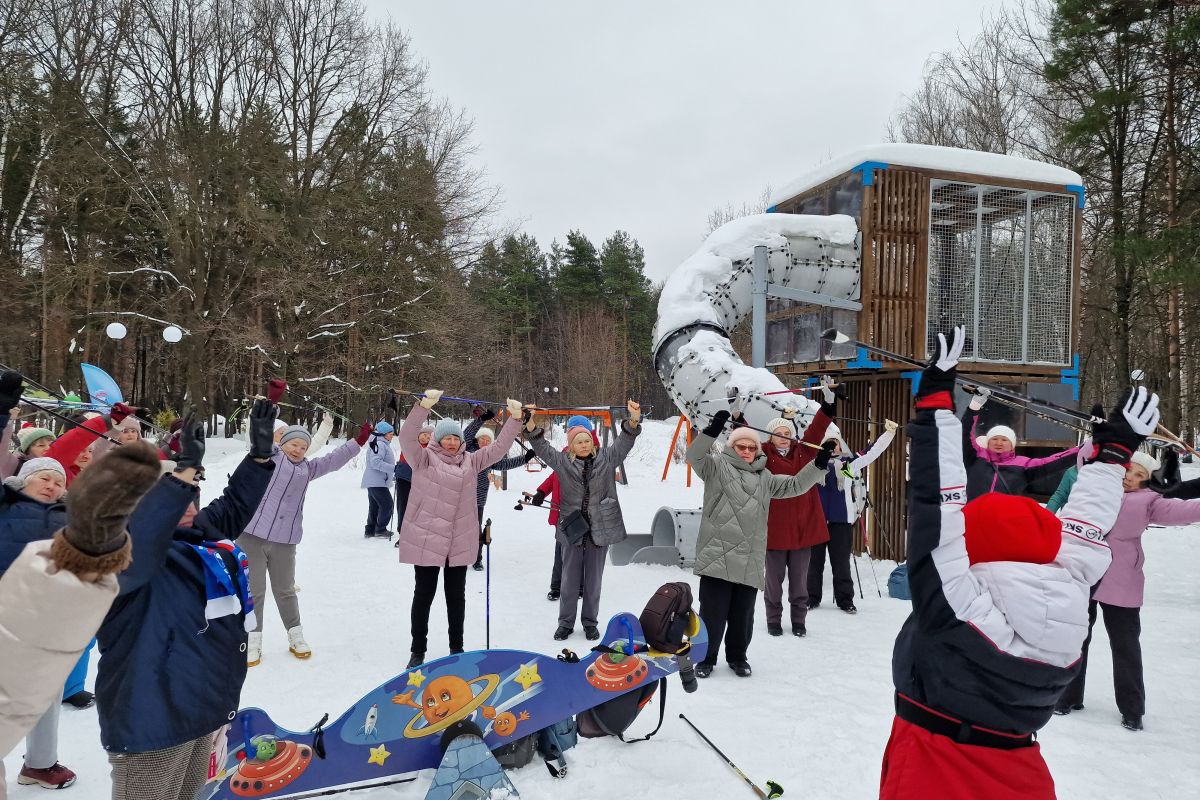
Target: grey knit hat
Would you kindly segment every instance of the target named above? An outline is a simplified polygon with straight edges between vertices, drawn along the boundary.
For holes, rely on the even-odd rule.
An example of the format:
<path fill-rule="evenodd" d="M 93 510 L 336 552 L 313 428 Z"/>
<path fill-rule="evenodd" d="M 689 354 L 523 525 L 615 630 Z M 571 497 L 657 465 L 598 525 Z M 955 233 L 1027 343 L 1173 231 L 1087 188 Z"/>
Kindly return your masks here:
<path fill-rule="evenodd" d="M 303 439 L 305 443 L 311 445 L 311 435 L 305 427 L 293 425 L 286 428 L 280 438 L 279 445 L 281 446 L 291 440 L 296 439 Z"/>

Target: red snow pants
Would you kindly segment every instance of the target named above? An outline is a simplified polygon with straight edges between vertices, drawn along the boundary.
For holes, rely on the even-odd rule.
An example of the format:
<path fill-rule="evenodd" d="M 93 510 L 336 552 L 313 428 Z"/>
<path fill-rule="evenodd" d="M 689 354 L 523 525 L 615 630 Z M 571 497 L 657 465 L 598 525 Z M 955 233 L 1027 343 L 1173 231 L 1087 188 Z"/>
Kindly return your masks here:
<path fill-rule="evenodd" d="M 1052 800 L 1056 797 L 1052 778 L 1036 742 L 1031 747 L 1009 750 L 959 744 L 947 737 L 936 734 L 896 717 L 884 756 L 881 777 L 880 800 L 968 800 Z"/>

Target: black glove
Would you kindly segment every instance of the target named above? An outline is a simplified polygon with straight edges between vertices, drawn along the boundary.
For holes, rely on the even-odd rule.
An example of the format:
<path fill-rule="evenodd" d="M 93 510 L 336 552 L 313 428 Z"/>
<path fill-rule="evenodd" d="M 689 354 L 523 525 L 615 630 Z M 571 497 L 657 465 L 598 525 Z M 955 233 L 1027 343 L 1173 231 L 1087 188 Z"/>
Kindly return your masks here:
<path fill-rule="evenodd" d="M 1097 451 L 1092 460 L 1097 462 L 1127 465 L 1133 453 L 1154 429 L 1158 421 L 1158 396 L 1140 388 L 1136 391 L 1131 388 L 1124 391 L 1112 412 L 1103 420 L 1093 425 L 1092 438 Z M 1104 411 L 1098 407 L 1093 409 L 1092 416 L 1100 419 Z"/>
<path fill-rule="evenodd" d="M 822 445 L 821 450 L 816 456 L 813 463 L 820 469 L 826 469 L 831 461 L 834 451 L 837 446 L 835 440 L 828 440 Z"/>
<path fill-rule="evenodd" d="M 702 434 L 715 438 L 721 434 L 731 416 L 729 411 L 723 409 L 714 414 L 709 425 L 702 430 Z"/>
<path fill-rule="evenodd" d="M 539 490 L 533 494 L 530 500 L 530 503 L 535 506 L 541 506 L 547 496 L 545 492 Z"/>
<path fill-rule="evenodd" d="M 953 411 L 953 396 L 957 374 L 956 367 L 965 342 L 965 331 L 960 327 L 955 327 L 949 340 L 942 334 L 938 333 L 938 345 L 929 363 L 923 371 L 917 391 L 917 408 L 946 408 Z M 942 398 L 931 401 L 927 399 L 945 392 L 949 395 L 948 402 L 941 402 Z"/>
<path fill-rule="evenodd" d="M 205 451 L 205 436 L 203 423 L 195 419 L 194 411 L 189 410 L 185 416 L 183 424 L 180 430 L 180 452 L 176 460 L 178 470 L 190 468 L 201 469 Z"/>
<path fill-rule="evenodd" d="M 491 408 L 486 408 L 479 414 L 478 418 L 481 422 L 485 423 L 495 418 L 497 413 Z"/>
<path fill-rule="evenodd" d="M 1178 488 L 1182 483 L 1179 468 L 1179 453 L 1172 448 L 1167 448 L 1160 460 L 1160 468 L 1154 472 L 1148 487 L 1161 494 L 1164 494 Z"/>
<path fill-rule="evenodd" d="M 731 428 L 735 429 L 747 426 L 743 412 L 739 410 L 732 413 L 730 418 L 732 423 Z"/>
<path fill-rule="evenodd" d="M 535 458 L 537 457 L 533 450 L 524 450 L 524 462 L 527 464 Z"/>
<path fill-rule="evenodd" d="M 257 399 L 251 409 L 249 419 L 250 457 L 257 459 L 268 459 L 272 456 L 274 441 L 274 423 L 277 416 L 277 408 L 267 399 Z"/>
<path fill-rule="evenodd" d="M 23 376 L 19 373 L 12 371 L 5 371 L 0 377 L 0 415 L 9 415 L 14 408 L 20 403 L 23 386 Z"/>

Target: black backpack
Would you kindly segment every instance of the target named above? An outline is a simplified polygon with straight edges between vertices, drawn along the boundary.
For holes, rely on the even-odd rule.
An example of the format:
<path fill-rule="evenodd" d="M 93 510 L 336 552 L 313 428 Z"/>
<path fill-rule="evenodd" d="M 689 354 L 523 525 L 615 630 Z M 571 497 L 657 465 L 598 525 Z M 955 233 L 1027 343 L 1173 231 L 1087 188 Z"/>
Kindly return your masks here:
<path fill-rule="evenodd" d="M 667 681 L 664 677 L 657 682 L 648 684 L 578 714 L 576 718 L 578 735 L 587 738 L 596 738 L 606 736 L 614 736 L 627 743 L 646 741 L 656 734 L 661 727 L 665 714 Z M 626 739 L 623 735 L 642 710 L 652 699 L 656 691 L 661 685 L 659 722 L 653 731 L 644 737 L 637 739 Z"/>
<path fill-rule="evenodd" d="M 647 643 L 654 649 L 661 652 L 675 654 L 684 646 L 684 638 L 694 614 L 692 610 L 692 594 L 690 585 L 685 582 L 663 583 L 648 602 L 639 618 L 642 631 Z"/>

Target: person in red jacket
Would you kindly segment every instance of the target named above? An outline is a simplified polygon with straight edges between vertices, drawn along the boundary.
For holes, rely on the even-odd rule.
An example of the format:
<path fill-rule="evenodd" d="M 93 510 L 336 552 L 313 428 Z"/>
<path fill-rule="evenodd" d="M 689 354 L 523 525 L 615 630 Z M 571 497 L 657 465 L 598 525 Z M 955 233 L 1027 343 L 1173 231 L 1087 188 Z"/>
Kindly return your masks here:
<path fill-rule="evenodd" d="M 97 415 L 66 432 L 55 440 L 46 453 L 47 457 L 53 458 L 61 464 L 66 472 L 68 487 L 90 460 L 89 456 L 85 454 L 101 435 L 106 434 L 110 428 L 110 419 Z M 111 408 L 110 415 L 112 424 L 119 424 L 133 412 L 125 403 L 117 403 Z"/>
<path fill-rule="evenodd" d="M 812 546 L 828 541 L 829 536 L 816 487 L 804 494 L 791 498 L 772 500 L 769 508 L 764 601 L 766 612 L 768 633 L 773 636 L 782 636 L 783 584 L 786 575 L 788 582 L 788 599 L 792 632 L 797 637 L 805 637 L 808 593 L 808 573 Z M 777 475 L 795 475 L 816 456 L 834 414 L 833 401 L 821 403 L 821 408 L 807 427 L 800 442 L 796 442 L 795 411 L 790 410 L 766 425 L 772 436 L 762 448 L 767 457 L 766 470 Z"/>

